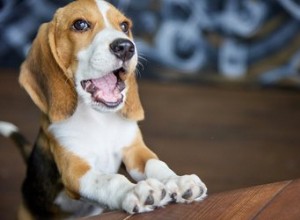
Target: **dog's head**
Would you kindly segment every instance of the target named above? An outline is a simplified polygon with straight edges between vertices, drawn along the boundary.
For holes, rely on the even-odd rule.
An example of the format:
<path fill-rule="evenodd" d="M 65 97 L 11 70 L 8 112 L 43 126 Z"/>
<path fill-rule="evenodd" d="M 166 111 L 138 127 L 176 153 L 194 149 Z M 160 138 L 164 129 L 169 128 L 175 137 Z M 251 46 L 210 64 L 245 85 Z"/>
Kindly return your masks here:
<path fill-rule="evenodd" d="M 46 114 L 52 122 L 62 120 L 73 114 L 79 100 L 96 110 L 104 112 L 110 111 L 119 112 L 125 117 L 134 120 L 141 120 L 144 116 L 137 89 L 135 77 L 135 70 L 137 63 L 137 51 L 132 36 L 131 30 L 132 22 L 110 4 L 101 0 L 77 0 L 60 9 L 56 12 L 52 21 L 41 26 L 28 55 L 21 67 L 20 82 L 29 94 L 37 106 Z"/>

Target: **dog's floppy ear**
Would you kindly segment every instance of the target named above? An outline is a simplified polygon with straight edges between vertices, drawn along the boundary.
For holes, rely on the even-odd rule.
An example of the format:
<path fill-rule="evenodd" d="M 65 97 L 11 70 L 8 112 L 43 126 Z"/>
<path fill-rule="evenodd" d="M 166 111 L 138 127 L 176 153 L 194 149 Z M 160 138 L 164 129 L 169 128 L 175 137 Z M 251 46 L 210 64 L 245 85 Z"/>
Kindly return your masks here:
<path fill-rule="evenodd" d="M 136 81 L 135 74 L 129 74 L 127 81 L 127 88 L 128 86 L 127 96 L 126 100 L 125 105 L 122 109 L 122 115 L 126 118 L 130 119 L 131 120 L 140 121 L 144 119 L 144 112 L 140 99 L 138 91 L 138 86 Z"/>
<path fill-rule="evenodd" d="M 35 104 L 39 107 L 42 112 L 48 115 L 50 121 L 54 122 L 62 120 L 70 116 L 73 112 L 77 103 L 77 99 L 74 85 L 74 81 L 70 76 L 68 68 L 64 66 L 57 53 L 55 42 L 55 22 L 46 23 L 41 26 L 33 43 L 30 51 L 26 59 L 22 64 L 19 79 L 20 84 L 23 86 L 30 96 Z"/>

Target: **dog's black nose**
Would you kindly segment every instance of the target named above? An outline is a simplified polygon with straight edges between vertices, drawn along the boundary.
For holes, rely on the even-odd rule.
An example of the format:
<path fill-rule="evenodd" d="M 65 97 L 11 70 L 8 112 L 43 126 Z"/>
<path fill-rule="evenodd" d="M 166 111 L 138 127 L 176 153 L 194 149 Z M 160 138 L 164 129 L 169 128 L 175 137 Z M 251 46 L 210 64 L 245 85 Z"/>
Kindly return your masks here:
<path fill-rule="evenodd" d="M 126 39 L 119 38 L 119 39 L 114 40 L 110 45 L 111 52 L 118 58 L 122 60 L 122 61 L 126 61 L 133 57 L 133 56 L 135 52 L 135 47 L 133 43 L 130 40 Z"/>

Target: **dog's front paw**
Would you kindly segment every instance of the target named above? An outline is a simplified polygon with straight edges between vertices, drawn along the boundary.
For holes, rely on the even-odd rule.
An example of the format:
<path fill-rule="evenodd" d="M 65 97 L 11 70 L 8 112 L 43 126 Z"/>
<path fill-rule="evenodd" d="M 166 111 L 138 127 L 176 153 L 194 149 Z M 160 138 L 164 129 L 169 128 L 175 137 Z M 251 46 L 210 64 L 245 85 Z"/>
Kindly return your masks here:
<path fill-rule="evenodd" d="M 141 181 L 136 184 L 133 188 L 129 190 L 124 199 L 122 203 L 122 208 L 127 212 L 133 214 L 133 213 L 137 213 L 148 212 L 153 210 L 157 207 L 160 207 L 170 202 L 170 197 L 167 196 L 167 192 L 165 187 L 162 183 L 155 179 L 146 179 L 148 180 Z"/>
<path fill-rule="evenodd" d="M 165 186 L 168 194 L 171 198 L 172 202 L 181 203 L 189 203 L 195 201 L 200 201 L 204 199 L 206 197 L 207 193 L 207 189 L 205 185 L 200 179 L 197 175 L 191 174 L 193 175 L 176 176 L 166 179 L 162 182 L 166 185 Z"/>

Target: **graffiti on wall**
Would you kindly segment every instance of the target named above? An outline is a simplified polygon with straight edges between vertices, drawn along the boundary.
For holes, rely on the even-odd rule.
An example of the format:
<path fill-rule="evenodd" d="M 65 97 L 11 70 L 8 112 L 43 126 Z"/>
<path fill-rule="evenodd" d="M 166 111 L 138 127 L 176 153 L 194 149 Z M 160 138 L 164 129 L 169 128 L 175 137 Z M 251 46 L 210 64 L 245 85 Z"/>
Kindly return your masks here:
<path fill-rule="evenodd" d="M 285 78 L 294 78 L 299 84 L 300 44 L 300 6 L 299 1 L 287 0 L 270 1 L 258 0 L 184 0 L 160 0 L 133 1 L 113 0 L 114 4 L 132 17 L 136 25 L 135 32 L 140 38 L 139 48 L 143 56 L 163 66 L 179 71 L 183 74 L 204 74 L 209 73 L 213 70 L 226 78 L 256 77 L 261 83 L 271 84 Z M 152 36 L 150 40 L 148 36 Z"/>
<path fill-rule="evenodd" d="M 296 0 L 279 0 L 275 1 L 253 0 L 147 0 L 140 1 L 123 0 L 111 0 L 111 2 L 134 20 L 134 31 L 140 54 L 150 62 L 186 75 L 205 75 L 214 73 L 228 79 L 255 78 L 265 84 L 273 84 L 283 79 L 290 78 L 299 83 L 300 43 L 300 3 Z M 0 0 L 0 41 L 0 66 L 16 65 L 24 58 L 30 46 L 32 40 L 40 23 L 50 20 L 55 10 L 70 1 L 66 0 Z"/>

